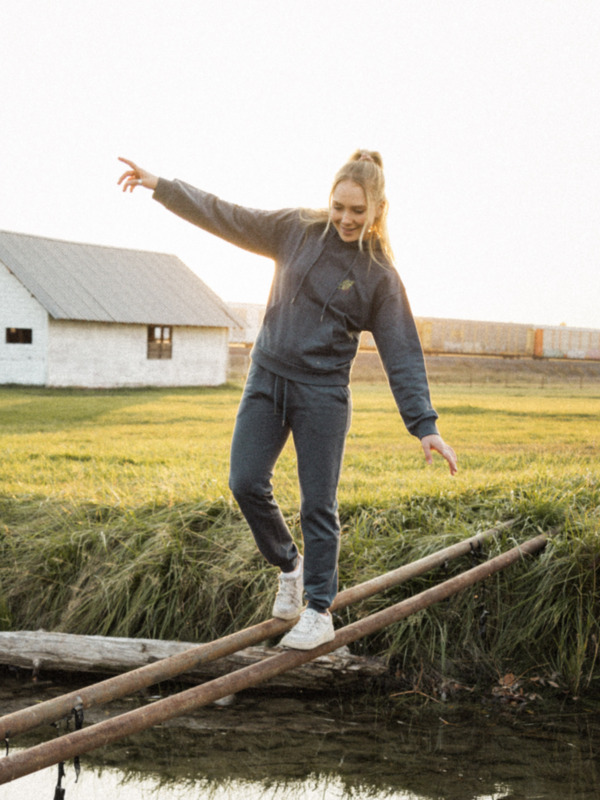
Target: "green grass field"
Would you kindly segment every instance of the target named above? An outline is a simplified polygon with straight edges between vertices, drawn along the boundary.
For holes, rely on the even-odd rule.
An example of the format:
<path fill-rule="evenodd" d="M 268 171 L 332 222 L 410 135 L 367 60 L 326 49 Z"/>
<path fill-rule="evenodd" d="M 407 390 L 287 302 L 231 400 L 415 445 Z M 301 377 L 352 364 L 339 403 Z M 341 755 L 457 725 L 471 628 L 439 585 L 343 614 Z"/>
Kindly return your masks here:
<path fill-rule="evenodd" d="M 232 386 L 214 389 L 101 392 L 0 389 L 0 440 L 3 456 L 0 469 L 3 493 L 8 496 L 124 504 L 133 507 L 143 504 L 213 500 L 228 496 L 227 479 L 229 445 L 240 389 Z M 374 504 L 386 508 L 415 493 L 442 493 L 455 495 L 494 488 L 510 490 L 537 481 L 561 485 L 565 478 L 597 474 L 599 450 L 600 391 L 560 388 L 551 391 L 439 387 L 434 398 L 443 434 L 460 456 L 460 474 L 452 480 L 440 458 L 433 469 L 425 466 L 418 441 L 406 433 L 386 385 L 358 383 L 353 389 L 354 410 L 340 489 L 340 504 Z M 298 499 L 291 444 L 278 465 L 277 486 L 281 504 L 293 511 Z"/>
<path fill-rule="evenodd" d="M 76 632 L 207 640 L 268 616 L 274 591 L 274 571 L 264 565 L 227 490 L 228 449 L 241 387 L 233 385 L 215 389 L 137 390 L 106 392 L 0 388 L 0 629 L 46 628 Z M 354 412 L 339 495 L 343 531 L 340 578 L 344 586 L 372 577 L 509 518 L 516 520 L 511 533 L 489 549 L 490 555 L 554 525 L 558 530 L 543 555 L 487 581 L 484 594 L 488 621 L 485 640 L 477 633 L 483 593 L 469 592 L 360 644 L 361 651 L 388 654 L 399 673 L 429 675 L 432 681 L 478 679 L 511 670 L 548 678 L 574 692 L 598 690 L 600 522 L 600 390 L 593 386 L 518 387 L 433 385 L 433 395 L 442 433 L 458 452 L 460 471 L 453 479 L 440 457 L 432 468 L 425 465 L 418 441 L 406 434 L 386 384 L 356 383 L 353 388 Z M 275 475 L 277 496 L 298 538 L 298 496 L 292 447 L 287 446 Z M 340 624 L 430 585 L 444 576 L 431 575 L 344 613 Z M 448 576 L 470 564 L 450 565 Z"/>

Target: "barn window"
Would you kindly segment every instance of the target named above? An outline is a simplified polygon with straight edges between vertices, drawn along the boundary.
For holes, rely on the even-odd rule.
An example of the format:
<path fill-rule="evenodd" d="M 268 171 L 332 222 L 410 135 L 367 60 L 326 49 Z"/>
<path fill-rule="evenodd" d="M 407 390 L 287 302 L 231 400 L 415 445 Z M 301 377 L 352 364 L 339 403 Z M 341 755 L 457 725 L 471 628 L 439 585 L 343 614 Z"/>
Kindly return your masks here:
<path fill-rule="evenodd" d="M 172 326 L 148 326 L 147 349 L 147 359 L 170 359 L 172 356 Z"/>
<path fill-rule="evenodd" d="M 32 328 L 6 328 L 6 344 L 32 344 Z"/>

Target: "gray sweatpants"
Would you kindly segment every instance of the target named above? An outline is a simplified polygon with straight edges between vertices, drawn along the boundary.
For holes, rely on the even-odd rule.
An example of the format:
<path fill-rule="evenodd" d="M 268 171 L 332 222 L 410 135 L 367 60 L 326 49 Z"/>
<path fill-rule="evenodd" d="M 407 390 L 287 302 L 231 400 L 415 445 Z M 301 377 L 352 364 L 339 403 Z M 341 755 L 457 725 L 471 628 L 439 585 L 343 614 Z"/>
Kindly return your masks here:
<path fill-rule="evenodd" d="M 340 527 L 338 514 L 337 491 L 346 437 L 350 425 L 351 407 L 349 387 L 306 384 L 282 378 L 257 365 L 252 363 L 237 416 L 231 450 L 230 487 L 250 527 L 260 551 L 270 563 L 290 572 L 295 566 L 298 551 L 280 509 L 273 496 L 272 479 L 275 464 L 291 432 L 296 452 L 301 499 L 301 525 L 304 543 L 304 584 L 309 607 L 322 612 L 329 608 L 337 592 Z"/>

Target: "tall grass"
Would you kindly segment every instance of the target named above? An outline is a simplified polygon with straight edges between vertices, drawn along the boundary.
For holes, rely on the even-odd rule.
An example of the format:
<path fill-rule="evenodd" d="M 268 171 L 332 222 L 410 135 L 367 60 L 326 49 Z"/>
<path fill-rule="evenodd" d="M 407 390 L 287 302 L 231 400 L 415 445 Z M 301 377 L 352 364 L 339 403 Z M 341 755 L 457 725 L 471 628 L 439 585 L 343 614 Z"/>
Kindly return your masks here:
<path fill-rule="evenodd" d="M 265 566 L 227 489 L 228 448 L 240 388 L 228 385 L 219 389 L 94 392 L 0 389 L 0 480 L 0 626 L 6 629 L 43 628 L 85 633 L 208 640 L 270 616 L 276 573 Z M 562 387 L 538 397 L 534 390 L 443 387 L 434 392 L 444 434 L 460 453 L 461 471 L 453 480 L 441 459 L 431 469 L 424 465 L 417 442 L 404 432 L 386 386 L 359 384 L 354 387 L 355 411 L 339 493 L 343 529 L 339 579 L 343 586 L 366 580 L 509 518 L 516 519 L 511 531 L 487 547 L 491 556 L 541 530 L 557 529 L 543 554 L 512 567 L 489 580 L 356 645 L 360 652 L 386 654 L 398 674 L 427 676 L 436 682 L 485 679 L 511 671 L 552 680 L 577 693 L 597 691 L 599 678 L 600 446 L 597 436 L 600 394 Z M 471 565 L 465 559 L 341 613 L 338 625 L 385 606 Z M 298 541 L 298 497 L 292 448 L 288 446 L 277 468 L 276 490 Z"/>
<path fill-rule="evenodd" d="M 259 619 L 262 596 L 268 593 L 264 571 L 239 518 L 225 501 L 123 510 L 97 506 L 50 504 L 30 506 L 31 513 L 3 537 L 2 585 L 9 589 L 12 627 L 32 626 L 105 635 L 144 636 L 190 640 L 215 637 L 232 627 L 241 616 L 249 622 Z"/>

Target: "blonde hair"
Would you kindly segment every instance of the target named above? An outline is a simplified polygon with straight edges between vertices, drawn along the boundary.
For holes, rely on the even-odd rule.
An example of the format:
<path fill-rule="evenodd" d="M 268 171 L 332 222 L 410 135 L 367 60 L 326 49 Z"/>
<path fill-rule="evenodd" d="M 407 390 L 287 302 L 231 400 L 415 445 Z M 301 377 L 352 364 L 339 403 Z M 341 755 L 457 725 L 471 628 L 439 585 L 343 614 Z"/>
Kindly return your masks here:
<path fill-rule="evenodd" d="M 360 250 L 366 240 L 370 257 L 378 263 L 377 252 L 377 244 L 385 257 L 392 263 L 393 254 L 387 226 L 387 216 L 389 206 L 385 192 L 385 183 L 382 158 L 379 152 L 360 149 L 354 152 L 346 163 L 336 173 L 329 197 L 329 208 L 312 213 L 304 220 L 308 223 L 326 222 L 324 236 L 331 226 L 331 208 L 333 195 L 337 186 L 343 181 L 350 180 L 362 188 L 364 193 L 367 207 L 367 219 L 358 239 Z M 369 225 L 370 218 L 374 221 Z"/>

